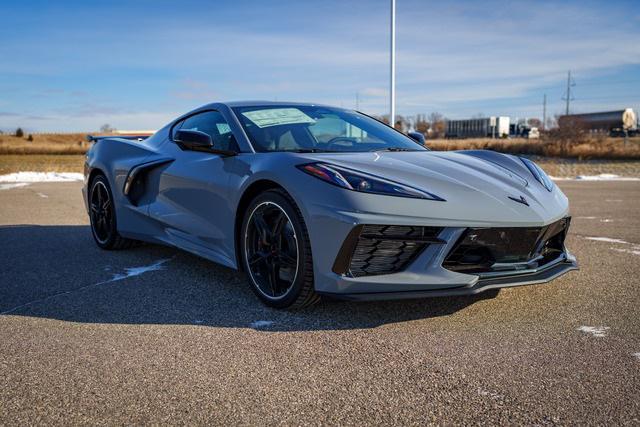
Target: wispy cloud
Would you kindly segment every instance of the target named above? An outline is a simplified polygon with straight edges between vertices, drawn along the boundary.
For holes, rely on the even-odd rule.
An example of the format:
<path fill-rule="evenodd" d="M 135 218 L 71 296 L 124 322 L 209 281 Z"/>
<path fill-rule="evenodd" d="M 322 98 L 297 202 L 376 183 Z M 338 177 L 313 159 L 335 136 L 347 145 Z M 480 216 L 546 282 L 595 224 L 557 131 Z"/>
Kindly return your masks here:
<path fill-rule="evenodd" d="M 0 28 L 0 56 L 14 59 L 0 62 L 0 104 L 10 111 L 23 111 L 27 115 L 62 118 L 65 126 L 99 126 L 103 121 L 122 128 L 134 117 L 143 120 L 160 120 L 209 101 L 236 99 L 267 99 L 313 101 L 354 107 L 357 92 L 361 110 L 376 114 L 385 112 L 388 104 L 388 2 L 327 1 L 321 4 L 304 2 L 248 2 L 243 9 L 227 3 L 201 4 L 195 0 L 186 7 L 161 3 L 152 9 L 135 2 L 102 5 L 72 4 L 49 13 L 20 9 L 19 4 L 4 30 Z M 489 114 L 538 114 L 542 93 L 549 93 L 550 111 L 559 108 L 566 71 L 572 69 L 578 80 L 576 108 L 603 108 L 623 102 L 639 106 L 640 44 L 626 41 L 640 37 L 638 23 L 628 17 L 630 2 L 612 1 L 603 4 L 578 1 L 562 2 L 469 2 L 444 3 L 406 0 L 398 4 L 397 106 L 402 115 L 438 110 L 451 117 L 485 112 Z M 91 31 L 71 23 L 91 18 Z M 14 32 L 17 24 L 31 25 L 32 32 Z M 616 79 L 632 81 L 626 85 L 606 86 Z M 130 31 L 114 31 L 113 21 Z M 159 127 L 165 122 L 145 123 L 144 127 Z M 603 87 L 609 88 L 604 95 L 597 91 Z M 588 96 L 606 98 L 587 101 Z M 10 121 L 6 115 L 0 125 Z"/>

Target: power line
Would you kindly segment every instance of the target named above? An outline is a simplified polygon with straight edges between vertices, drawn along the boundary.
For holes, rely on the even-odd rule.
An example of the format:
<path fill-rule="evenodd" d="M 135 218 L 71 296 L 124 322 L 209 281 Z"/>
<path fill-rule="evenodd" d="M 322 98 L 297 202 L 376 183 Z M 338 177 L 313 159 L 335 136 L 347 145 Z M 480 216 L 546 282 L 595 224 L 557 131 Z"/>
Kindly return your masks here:
<path fill-rule="evenodd" d="M 631 79 L 629 80 L 621 80 L 602 82 L 587 82 L 585 83 L 581 82 L 581 87 L 584 86 L 607 86 L 621 84 L 637 83 L 640 82 L 640 79 Z"/>
<path fill-rule="evenodd" d="M 543 113 L 542 130 L 544 130 L 546 126 L 546 122 L 547 104 L 547 97 L 545 92 L 543 99 Z"/>
<path fill-rule="evenodd" d="M 565 114 L 569 116 L 570 106 L 570 101 L 573 100 L 571 93 L 571 88 L 575 86 L 575 82 L 572 81 L 571 76 L 571 72 L 569 69 L 568 73 L 566 90 L 565 95 L 562 99 L 566 101 L 566 105 Z"/>

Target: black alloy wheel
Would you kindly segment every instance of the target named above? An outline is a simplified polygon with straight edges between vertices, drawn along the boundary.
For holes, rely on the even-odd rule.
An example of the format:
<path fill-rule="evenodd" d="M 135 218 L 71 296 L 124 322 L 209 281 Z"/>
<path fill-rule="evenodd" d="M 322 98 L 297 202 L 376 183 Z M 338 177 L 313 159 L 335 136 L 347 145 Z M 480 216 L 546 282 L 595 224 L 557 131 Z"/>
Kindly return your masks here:
<path fill-rule="evenodd" d="M 88 198 L 89 212 L 92 234 L 98 246 L 104 249 L 125 249 L 130 247 L 137 242 L 133 240 L 124 238 L 118 234 L 114 202 L 111 191 L 107 180 L 104 175 L 98 175 L 92 181 Z"/>
<path fill-rule="evenodd" d="M 252 283 L 254 292 L 268 305 L 280 308 L 293 308 L 305 306 L 317 301 L 318 297 L 313 291 L 313 275 L 310 246 L 307 232 L 298 209 L 286 193 L 276 190 L 271 190 L 264 193 L 252 202 L 243 223 L 241 238 L 244 266 Z"/>

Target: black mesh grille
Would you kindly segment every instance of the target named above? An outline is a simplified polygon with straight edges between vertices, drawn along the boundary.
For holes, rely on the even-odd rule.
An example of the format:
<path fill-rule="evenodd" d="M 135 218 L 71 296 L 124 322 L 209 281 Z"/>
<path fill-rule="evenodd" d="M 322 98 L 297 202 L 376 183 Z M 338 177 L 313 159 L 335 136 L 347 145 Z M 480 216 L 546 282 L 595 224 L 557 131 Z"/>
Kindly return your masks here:
<path fill-rule="evenodd" d="M 522 265 L 526 264 L 525 268 L 535 268 L 545 264 L 559 257 L 564 252 L 564 240 L 568 229 L 570 218 L 566 218 L 544 227 L 477 228 L 468 228 L 444 261 L 443 266 L 449 270 L 467 273 L 477 273 L 501 271 L 507 271 L 511 269 L 523 269 Z"/>
<path fill-rule="evenodd" d="M 357 238 L 357 242 L 351 254 L 351 259 L 349 264 L 348 271 L 353 277 L 388 274 L 394 273 L 402 270 L 420 253 L 430 244 L 438 241 L 437 237 L 443 228 L 431 227 L 366 225 L 359 228 L 353 238 Z M 348 242 L 344 243 L 346 248 Z"/>

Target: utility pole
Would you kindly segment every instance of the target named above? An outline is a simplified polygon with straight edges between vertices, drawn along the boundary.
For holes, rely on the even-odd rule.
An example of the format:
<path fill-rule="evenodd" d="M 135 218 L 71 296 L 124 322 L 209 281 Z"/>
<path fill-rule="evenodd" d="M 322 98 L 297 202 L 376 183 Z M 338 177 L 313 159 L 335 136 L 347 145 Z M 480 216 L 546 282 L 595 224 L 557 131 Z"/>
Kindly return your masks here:
<path fill-rule="evenodd" d="M 563 98 L 566 102 L 566 106 L 565 113 L 567 115 L 569 115 L 570 107 L 570 101 L 572 100 L 571 95 L 571 87 L 575 86 L 575 84 L 571 79 L 571 72 L 569 69 L 568 73 L 567 84 L 566 92 L 566 96 L 567 97 Z"/>
<path fill-rule="evenodd" d="M 359 92 L 356 92 L 356 111 L 359 111 Z"/>
<path fill-rule="evenodd" d="M 391 0 L 391 11 L 390 34 L 390 126 L 395 127 L 395 24 L 396 4 L 396 0 Z"/>
<path fill-rule="evenodd" d="M 543 97 L 543 113 L 542 130 L 545 130 L 546 126 L 546 120 L 547 102 L 547 97 L 546 92 Z"/>

